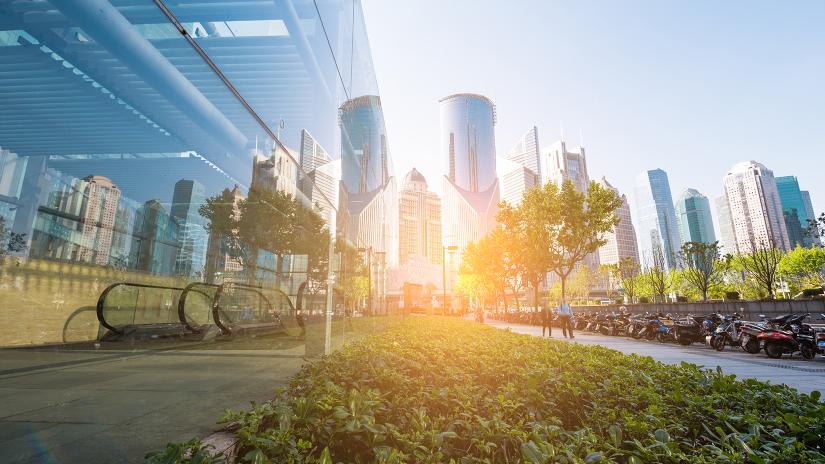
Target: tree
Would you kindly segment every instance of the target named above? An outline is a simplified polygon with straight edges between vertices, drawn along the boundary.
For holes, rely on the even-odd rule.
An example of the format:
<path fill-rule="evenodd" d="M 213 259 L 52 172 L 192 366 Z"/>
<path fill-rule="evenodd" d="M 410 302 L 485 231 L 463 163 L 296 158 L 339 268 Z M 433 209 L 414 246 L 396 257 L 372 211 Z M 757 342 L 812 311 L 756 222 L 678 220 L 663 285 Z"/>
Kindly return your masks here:
<path fill-rule="evenodd" d="M 789 281 L 796 291 L 804 290 L 806 288 L 818 287 L 822 286 L 825 281 L 825 249 L 821 248 L 803 248 L 797 245 L 797 248 L 784 255 L 780 260 L 777 271 L 778 274 Z"/>
<path fill-rule="evenodd" d="M 521 203 L 515 207 L 502 202 L 497 218 L 499 225 L 512 242 L 510 246 L 518 250 L 514 257 L 518 264 L 518 270 L 521 274 L 522 285 L 527 284 L 532 288 L 534 307 L 538 312 L 540 304 L 540 286 L 551 267 L 548 251 L 556 237 L 557 229 L 548 225 L 549 220 L 557 216 L 557 203 L 549 200 L 557 196 L 557 189 L 555 184 L 545 184 L 544 186 L 531 188 L 524 195 Z"/>
<path fill-rule="evenodd" d="M 825 213 L 821 213 L 819 217 L 815 219 L 808 219 L 806 227 L 804 231 L 805 235 L 814 239 L 825 239 Z"/>
<path fill-rule="evenodd" d="M 638 293 L 638 287 L 640 268 L 639 264 L 633 258 L 627 257 L 623 257 L 615 266 L 614 273 L 616 278 L 618 279 L 625 294 L 628 298 L 631 304 L 635 302 L 635 298 Z"/>
<path fill-rule="evenodd" d="M 11 253 L 18 253 L 24 251 L 27 247 L 26 238 L 26 234 L 22 233 L 16 233 L 6 228 L 4 217 L 0 217 L 0 263 L 2 263 L 2 258 Z"/>
<path fill-rule="evenodd" d="M 777 269 L 784 252 L 770 244 L 763 242 L 750 253 L 739 255 L 738 260 L 741 266 L 750 278 L 754 280 L 762 291 L 763 289 L 769 300 L 774 298 L 774 290 L 777 277 Z"/>
<path fill-rule="evenodd" d="M 699 242 L 687 242 L 682 245 L 679 256 L 683 266 L 682 276 L 687 283 L 698 291 L 702 297 L 703 301 L 707 301 L 709 292 L 711 288 L 721 283 L 722 276 L 724 269 L 724 261 L 722 261 L 718 242 L 709 243 Z"/>
<path fill-rule="evenodd" d="M 648 267 L 644 274 L 645 278 L 649 284 L 650 294 L 654 301 L 660 302 L 664 301 L 670 287 L 670 283 L 664 255 L 661 246 L 653 246 L 652 259 L 648 263 Z M 654 242 L 654 245 L 659 245 L 659 242 Z"/>
<path fill-rule="evenodd" d="M 276 256 L 276 286 L 280 286 L 280 281 L 284 256 L 290 253 L 296 244 L 296 232 L 298 203 L 291 195 L 283 191 L 257 187 L 251 187 L 249 193 L 248 198 L 240 201 L 240 216 L 237 229 L 237 236 L 248 250 L 246 265 L 249 275 L 250 283 L 255 283 L 257 279 L 258 258 L 260 250 L 268 251 Z"/>

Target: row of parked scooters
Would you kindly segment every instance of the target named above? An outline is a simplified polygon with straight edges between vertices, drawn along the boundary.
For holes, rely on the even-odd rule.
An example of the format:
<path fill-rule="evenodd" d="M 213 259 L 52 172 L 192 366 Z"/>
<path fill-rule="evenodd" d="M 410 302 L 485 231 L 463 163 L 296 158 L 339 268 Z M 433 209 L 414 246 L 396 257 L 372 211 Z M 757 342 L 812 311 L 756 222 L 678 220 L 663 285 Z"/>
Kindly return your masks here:
<path fill-rule="evenodd" d="M 636 339 L 658 340 L 663 343 L 674 342 L 686 346 L 699 342 L 704 343 L 721 352 L 728 346 L 739 347 L 748 353 L 755 354 L 764 351 L 769 358 L 780 358 L 784 355 L 800 354 L 803 359 L 810 360 L 815 358 L 817 354 L 825 356 L 825 329 L 815 329 L 805 321 L 811 317 L 810 313 L 800 314 L 790 314 L 770 319 L 760 315 L 760 322 L 743 321 L 739 314 L 724 315 L 714 313 L 701 316 L 687 316 L 683 317 L 659 314 L 645 315 L 632 315 L 624 313 L 577 314 L 575 325 L 576 330 L 616 336 L 627 336 Z M 825 319 L 825 314 L 819 314 L 821 318 Z"/>

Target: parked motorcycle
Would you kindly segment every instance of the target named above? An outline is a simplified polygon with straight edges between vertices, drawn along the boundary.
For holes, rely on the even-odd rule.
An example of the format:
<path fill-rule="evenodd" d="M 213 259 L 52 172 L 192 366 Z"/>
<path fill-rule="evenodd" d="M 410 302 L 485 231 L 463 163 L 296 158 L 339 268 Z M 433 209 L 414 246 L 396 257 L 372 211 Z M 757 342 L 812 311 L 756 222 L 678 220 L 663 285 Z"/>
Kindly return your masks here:
<path fill-rule="evenodd" d="M 760 340 L 760 345 L 768 357 L 775 359 L 781 358 L 783 354 L 793 354 L 799 352 L 804 359 L 809 360 L 815 357 L 817 350 L 817 345 L 815 340 L 816 334 L 810 325 L 804 323 L 805 319 L 810 316 L 810 312 L 802 315 L 790 315 L 775 319 L 783 321 L 781 328 L 771 328 L 767 327 L 756 337 Z"/>
<path fill-rule="evenodd" d="M 721 322 L 712 333 L 709 345 L 718 351 L 723 351 L 725 346 L 739 344 L 740 342 L 740 329 L 742 325 L 741 317 L 737 312 L 732 315 L 727 315 L 723 317 Z"/>

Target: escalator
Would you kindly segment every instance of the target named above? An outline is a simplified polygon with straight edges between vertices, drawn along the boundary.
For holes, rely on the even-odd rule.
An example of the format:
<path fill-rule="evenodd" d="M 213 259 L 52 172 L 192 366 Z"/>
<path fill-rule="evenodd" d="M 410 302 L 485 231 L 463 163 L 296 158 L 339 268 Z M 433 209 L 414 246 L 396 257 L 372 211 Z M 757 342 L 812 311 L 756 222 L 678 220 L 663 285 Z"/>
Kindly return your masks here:
<path fill-rule="evenodd" d="M 97 319 L 105 332 L 100 337 L 101 341 L 166 339 L 201 340 L 251 334 L 300 334 L 298 315 L 289 297 L 283 291 L 230 282 L 219 285 L 195 282 L 183 288 L 125 282 L 120 282 L 109 286 L 101 293 L 96 306 Z"/>

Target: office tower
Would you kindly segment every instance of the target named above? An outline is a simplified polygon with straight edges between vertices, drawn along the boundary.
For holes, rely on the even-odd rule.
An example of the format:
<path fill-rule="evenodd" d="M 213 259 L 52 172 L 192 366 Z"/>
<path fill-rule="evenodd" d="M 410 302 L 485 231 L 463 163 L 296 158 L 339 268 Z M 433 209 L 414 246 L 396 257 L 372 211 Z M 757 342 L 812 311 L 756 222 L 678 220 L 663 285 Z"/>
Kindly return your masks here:
<path fill-rule="evenodd" d="M 505 158 L 498 157 L 497 170 L 500 176 L 499 182 L 501 187 L 501 201 L 505 202 L 513 206 L 520 204 L 526 191 L 538 185 L 538 176 L 531 170 L 518 163 Z"/>
<path fill-rule="evenodd" d="M 384 254 L 388 264 L 393 265 L 398 263 L 398 203 L 396 182 L 392 174 L 392 164 L 387 142 L 381 99 L 374 95 L 365 95 L 348 100 L 339 108 L 339 121 L 341 129 L 341 175 L 344 194 L 340 197 L 345 203 L 343 208 L 339 208 L 338 215 L 345 214 L 339 223 L 346 224 L 345 236 L 362 248 L 371 248 L 373 252 Z"/>
<path fill-rule="evenodd" d="M 724 194 L 715 199 L 717 211 L 717 216 L 719 223 L 719 229 L 720 233 L 719 242 L 722 254 L 729 254 L 733 255 L 738 253 L 733 227 L 730 209 L 728 204 L 726 195 Z"/>
<path fill-rule="evenodd" d="M 298 171 L 296 162 L 299 156 L 298 154 L 291 150 L 286 150 L 277 144 L 268 157 L 261 152 L 255 149 L 253 157 L 253 168 L 251 182 L 252 187 L 284 192 L 289 194 L 295 196 L 298 185 Z"/>
<path fill-rule="evenodd" d="M 442 264 L 441 216 L 441 202 L 439 197 L 433 192 L 428 191 L 426 180 L 422 174 L 414 168 L 406 175 L 399 196 L 399 264 L 406 264 L 412 256 L 423 257 L 433 264 Z"/>
<path fill-rule="evenodd" d="M 443 179 L 444 194 L 442 200 L 443 215 L 442 224 L 442 238 L 445 244 L 463 250 L 469 243 L 478 241 L 494 228 L 500 194 L 496 171 L 495 138 L 494 128 L 496 121 L 495 105 L 486 97 L 476 94 L 460 93 L 441 98 L 440 102 L 442 152 L 448 164 L 447 174 Z"/>
<path fill-rule="evenodd" d="M 328 224 L 335 224 L 335 210 L 338 206 L 339 183 L 341 179 L 341 160 L 333 160 L 328 153 L 322 146 L 305 128 L 301 130 L 300 163 L 303 172 L 299 174 L 299 190 L 303 196 L 314 208 L 318 209 Z"/>
<path fill-rule="evenodd" d="M 83 193 L 81 212 L 81 232 L 79 253 L 77 259 L 82 262 L 89 262 L 97 264 L 108 264 L 114 222 L 117 211 L 120 195 L 120 190 L 108 178 L 100 176 L 88 176 L 82 179 L 81 186 Z"/>
<path fill-rule="evenodd" d="M 682 244 L 689 242 L 701 242 L 710 244 L 716 242 L 716 238 L 713 226 L 712 215 L 708 198 L 694 189 L 686 189 L 676 202 L 675 209 L 677 223 Z"/>
<path fill-rule="evenodd" d="M 586 192 L 589 186 L 590 181 L 587 170 L 585 152 L 584 146 L 569 151 L 565 141 L 560 140 L 542 150 L 540 170 L 541 176 L 541 185 L 552 182 L 559 186 L 566 180 L 570 180 L 578 191 L 582 192 Z"/>
<path fill-rule="evenodd" d="M 738 253 L 749 253 L 757 249 L 770 246 L 785 250 L 791 248 L 782 210 L 782 206 L 773 172 L 754 160 L 735 164 L 724 178 L 723 182 L 728 205 L 730 211 L 736 245 Z"/>
<path fill-rule="evenodd" d="M 796 177 L 794 176 L 780 176 L 776 178 L 776 185 L 782 206 L 783 214 L 791 248 L 798 246 L 809 247 L 814 243 L 811 237 L 804 233 L 809 220 L 814 218 L 808 216 L 807 206 Z"/>
<path fill-rule="evenodd" d="M 148 201 L 138 209 L 132 233 L 131 258 L 131 267 L 138 270 L 159 274 L 172 274 L 175 269 L 175 261 L 180 249 L 177 223 L 173 221 L 167 210 L 160 201 L 154 199 Z"/>
<path fill-rule="evenodd" d="M 541 178 L 538 130 L 536 126 L 529 129 L 510 150 L 506 153 L 505 158 L 522 166 L 531 172 L 540 179 Z"/>
<path fill-rule="evenodd" d="M 808 221 L 806 224 L 803 224 L 803 228 L 807 230 L 808 227 L 810 227 L 811 223 L 816 221 L 817 219 L 816 215 L 813 208 L 809 190 L 802 190 L 801 193 L 803 200 Z M 813 234 L 807 233 L 807 236 L 809 236 L 813 244 L 817 246 L 821 246 L 822 245 L 820 236 Z"/>
<path fill-rule="evenodd" d="M 676 268 L 680 241 L 669 181 L 666 172 L 660 169 L 644 171 L 637 176 L 635 189 L 636 205 L 636 219 L 639 227 L 637 231 L 639 242 L 640 261 L 643 267 L 648 267 L 661 262 L 661 266 L 671 269 Z"/>
<path fill-rule="evenodd" d="M 178 230 L 179 250 L 175 260 L 175 274 L 197 279 L 202 278 L 204 271 L 208 238 L 208 233 L 206 227 L 206 220 L 199 214 L 198 210 L 205 202 L 204 187 L 198 181 L 182 179 L 175 184 L 170 212 Z"/>
<path fill-rule="evenodd" d="M 603 239 L 607 240 L 607 243 L 598 250 L 599 262 L 603 264 L 617 264 L 621 259 L 628 258 L 632 259 L 635 263 L 639 263 L 636 232 L 632 222 L 631 214 L 628 202 L 626 196 L 622 194 L 605 179 L 604 175 L 599 182 L 601 186 L 616 193 L 622 200 L 622 204 L 616 212 L 620 222 L 614 227 L 612 231 L 604 235 Z"/>

